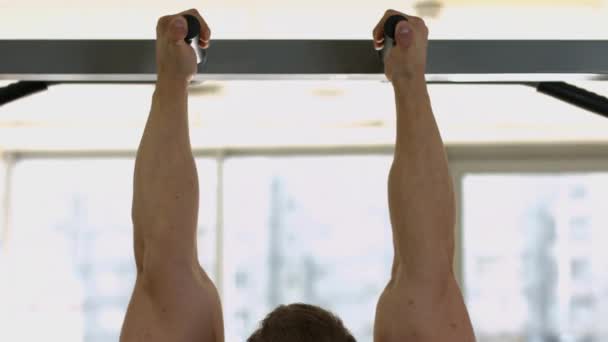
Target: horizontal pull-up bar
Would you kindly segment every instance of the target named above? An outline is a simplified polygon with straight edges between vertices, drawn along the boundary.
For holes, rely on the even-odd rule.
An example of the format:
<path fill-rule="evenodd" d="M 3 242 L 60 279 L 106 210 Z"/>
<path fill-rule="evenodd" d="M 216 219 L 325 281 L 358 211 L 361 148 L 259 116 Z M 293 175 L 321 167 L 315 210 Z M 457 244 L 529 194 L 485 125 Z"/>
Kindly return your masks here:
<path fill-rule="evenodd" d="M 427 79 L 431 82 L 461 83 L 474 82 L 523 82 L 589 80 L 608 80 L 608 41 L 456 40 L 435 40 L 430 42 L 427 71 Z M 214 40 L 207 52 L 207 62 L 199 66 L 198 80 L 258 79 L 384 79 L 382 62 L 369 40 Z M 0 40 L 0 79 L 38 81 L 103 83 L 150 82 L 156 80 L 155 69 L 154 40 Z"/>

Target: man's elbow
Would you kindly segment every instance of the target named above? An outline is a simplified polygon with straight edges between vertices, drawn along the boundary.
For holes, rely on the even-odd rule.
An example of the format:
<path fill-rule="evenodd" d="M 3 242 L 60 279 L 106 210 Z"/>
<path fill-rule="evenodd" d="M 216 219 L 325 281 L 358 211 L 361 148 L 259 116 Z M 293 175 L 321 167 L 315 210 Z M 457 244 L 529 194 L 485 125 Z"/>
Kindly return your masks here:
<path fill-rule="evenodd" d="M 409 284 L 413 284 L 418 283 L 441 287 L 442 284 L 446 284 L 450 282 L 454 279 L 454 272 L 452 262 L 447 249 L 438 249 L 427 253 L 419 253 L 408 258 L 407 253 L 403 256 L 396 267 L 393 267 L 393 277 L 397 283 L 407 282 Z"/>

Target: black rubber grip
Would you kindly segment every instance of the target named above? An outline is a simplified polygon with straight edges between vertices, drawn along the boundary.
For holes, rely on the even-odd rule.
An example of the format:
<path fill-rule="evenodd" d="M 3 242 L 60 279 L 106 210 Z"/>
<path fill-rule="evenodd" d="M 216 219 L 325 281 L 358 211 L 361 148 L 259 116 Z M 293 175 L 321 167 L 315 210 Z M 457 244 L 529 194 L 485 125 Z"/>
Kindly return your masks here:
<path fill-rule="evenodd" d="M 537 85 L 537 90 L 542 93 L 556 98 L 576 106 L 587 110 L 608 118 L 608 98 L 602 96 L 592 92 L 585 90 L 564 82 L 542 82 Z"/>
<path fill-rule="evenodd" d="M 183 16 L 186 19 L 187 23 L 188 32 L 185 38 L 186 43 L 191 44 L 193 39 L 194 39 L 198 42 L 200 35 L 201 26 L 197 18 L 191 15 L 187 14 Z"/>
<path fill-rule="evenodd" d="M 379 51 L 379 55 L 382 61 L 387 56 L 392 48 L 396 45 L 395 34 L 396 28 L 399 22 L 403 21 L 403 20 L 407 21 L 406 17 L 402 15 L 393 15 L 386 20 L 384 24 L 384 44 L 383 49 Z"/>
<path fill-rule="evenodd" d="M 197 60 L 197 64 L 206 64 L 207 56 L 206 51 L 201 48 L 199 43 L 200 39 L 200 35 L 201 27 L 199 20 L 194 16 L 187 14 L 183 15 L 187 22 L 187 27 L 188 31 L 186 37 L 184 38 L 185 42 L 191 46 L 194 50 L 196 55 Z"/>
<path fill-rule="evenodd" d="M 400 22 L 404 20 L 407 21 L 406 17 L 402 15 L 393 15 L 386 20 L 384 24 L 384 35 L 394 40 L 395 36 L 395 31 L 398 24 Z"/>

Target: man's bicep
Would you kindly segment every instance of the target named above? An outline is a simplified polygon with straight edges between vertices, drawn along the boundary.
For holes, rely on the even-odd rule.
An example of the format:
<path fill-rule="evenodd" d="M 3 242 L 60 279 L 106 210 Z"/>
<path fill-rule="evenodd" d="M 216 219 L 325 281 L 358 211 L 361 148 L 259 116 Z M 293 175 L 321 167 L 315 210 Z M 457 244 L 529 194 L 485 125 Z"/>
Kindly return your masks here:
<path fill-rule="evenodd" d="M 376 309 L 376 318 L 374 330 L 374 342 L 396 342 L 400 341 L 415 342 L 433 342 L 454 341 L 471 342 L 475 341 L 473 331 L 465 304 L 456 281 L 452 279 L 441 286 L 434 284 L 426 284 L 422 281 L 411 280 L 406 282 L 398 281 L 391 281 L 381 296 Z"/>

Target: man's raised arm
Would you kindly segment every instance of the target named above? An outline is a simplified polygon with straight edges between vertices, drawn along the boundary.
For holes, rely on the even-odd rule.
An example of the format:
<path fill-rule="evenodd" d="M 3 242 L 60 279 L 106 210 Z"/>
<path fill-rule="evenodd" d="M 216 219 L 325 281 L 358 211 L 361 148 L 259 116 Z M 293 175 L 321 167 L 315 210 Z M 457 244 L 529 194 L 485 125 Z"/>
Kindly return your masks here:
<path fill-rule="evenodd" d="M 187 104 L 187 86 L 197 69 L 195 51 L 184 41 L 187 31 L 187 22 L 183 14 L 194 15 L 201 23 L 202 46 L 208 44 L 210 32 L 204 21 L 197 11 L 192 10 L 180 14 L 161 18 L 158 22 L 156 52 L 158 77 L 151 110 L 137 154 L 135 169 L 132 214 L 134 233 L 135 255 L 138 273 L 135 287 L 122 330 L 121 341 L 192 341 L 215 342 L 223 341 L 223 332 L 220 302 L 215 287 L 199 265 L 197 254 L 196 233 L 199 202 L 199 188 L 196 168 L 190 145 Z"/>
<path fill-rule="evenodd" d="M 474 336 L 464 302 L 452 270 L 454 253 L 455 203 L 454 193 L 443 144 L 434 118 L 425 79 L 428 30 L 421 18 L 407 16 L 407 21 L 398 22 L 395 34 L 396 45 L 385 58 L 385 72 L 394 87 L 397 111 L 397 134 L 394 159 L 388 182 L 389 203 L 395 253 L 392 276 L 379 301 L 376 314 L 375 342 L 395 342 L 400 341 L 417 342 L 474 341 Z M 374 31 L 374 40 L 377 48 L 383 47 L 384 23 L 391 15 L 403 14 L 389 10 Z"/>

